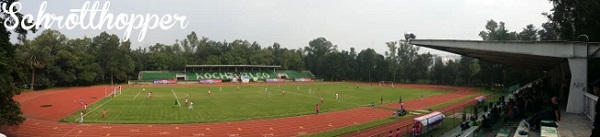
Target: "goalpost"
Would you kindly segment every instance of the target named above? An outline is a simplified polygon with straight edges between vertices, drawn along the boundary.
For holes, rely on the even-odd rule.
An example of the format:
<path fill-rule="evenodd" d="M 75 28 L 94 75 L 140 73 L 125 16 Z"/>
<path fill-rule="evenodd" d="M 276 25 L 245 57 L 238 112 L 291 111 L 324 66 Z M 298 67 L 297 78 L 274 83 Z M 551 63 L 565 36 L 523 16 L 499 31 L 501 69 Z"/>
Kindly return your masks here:
<path fill-rule="evenodd" d="M 379 86 L 381 86 L 394 87 L 394 83 L 391 81 L 379 81 Z"/>
<path fill-rule="evenodd" d="M 111 96 L 113 97 L 117 95 L 120 95 L 122 90 L 121 88 L 122 87 L 117 85 L 115 86 L 109 86 L 104 88 L 105 97 L 111 97 Z"/>

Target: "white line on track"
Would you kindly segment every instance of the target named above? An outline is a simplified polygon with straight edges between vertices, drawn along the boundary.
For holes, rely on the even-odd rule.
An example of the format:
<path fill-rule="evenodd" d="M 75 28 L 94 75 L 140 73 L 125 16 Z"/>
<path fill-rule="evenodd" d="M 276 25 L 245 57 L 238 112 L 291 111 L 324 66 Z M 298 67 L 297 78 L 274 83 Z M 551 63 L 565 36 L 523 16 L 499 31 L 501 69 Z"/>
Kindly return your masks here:
<path fill-rule="evenodd" d="M 68 135 L 68 134 L 80 126 L 82 125 L 80 124 L 78 124 L 78 125 L 70 130 L 61 137 L 64 137 Z"/>

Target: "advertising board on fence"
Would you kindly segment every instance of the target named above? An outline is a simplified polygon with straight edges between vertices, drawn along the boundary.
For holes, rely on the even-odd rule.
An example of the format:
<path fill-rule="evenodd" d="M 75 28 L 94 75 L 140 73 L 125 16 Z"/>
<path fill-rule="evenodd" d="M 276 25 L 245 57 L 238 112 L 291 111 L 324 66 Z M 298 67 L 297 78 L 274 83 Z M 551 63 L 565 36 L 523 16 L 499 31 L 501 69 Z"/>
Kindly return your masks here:
<path fill-rule="evenodd" d="M 271 79 L 266 79 L 266 82 L 283 82 L 286 80 L 282 79 L 270 78 Z"/>
<path fill-rule="evenodd" d="M 312 80 L 309 78 L 296 78 L 295 81 L 298 82 L 307 82 Z"/>
<path fill-rule="evenodd" d="M 249 83 L 250 81 L 250 79 L 248 78 L 243 78 L 241 79 L 242 83 Z"/>
<path fill-rule="evenodd" d="M 222 80 L 216 79 L 202 79 L 204 80 L 199 80 L 199 83 L 204 84 L 220 83 L 222 83 Z"/>
<path fill-rule="evenodd" d="M 155 79 L 154 84 L 176 84 L 177 82 L 177 80 L 156 80 Z"/>
<path fill-rule="evenodd" d="M 250 76 L 246 75 L 242 75 L 241 78 L 242 83 L 249 83 L 250 81 Z"/>

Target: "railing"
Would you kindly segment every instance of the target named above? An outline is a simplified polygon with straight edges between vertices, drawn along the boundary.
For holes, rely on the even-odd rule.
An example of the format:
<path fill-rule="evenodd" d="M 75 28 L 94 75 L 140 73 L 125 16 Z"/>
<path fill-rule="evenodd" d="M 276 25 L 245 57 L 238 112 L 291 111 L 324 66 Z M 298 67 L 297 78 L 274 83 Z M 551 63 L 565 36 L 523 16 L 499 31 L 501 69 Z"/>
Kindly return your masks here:
<path fill-rule="evenodd" d="M 427 132 L 419 134 L 419 136 L 429 137 L 430 136 L 442 136 L 447 132 L 453 129 L 460 124 L 463 120 L 463 114 L 473 114 L 473 108 L 479 101 L 472 99 L 472 101 L 462 105 L 453 108 L 449 110 L 437 110 L 443 113 L 446 117 L 445 118 L 440 125 L 436 128 L 431 129 L 427 129 Z M 411 137 L 411 132 L 413 125 L 413 123 L 404 125 L 397 128 L 393 128 L 377 134 L 370 136 L 373 137 L 388 137 L 390 134 L 390 130 L 392 136 L 396 136 L 398 130 L 400 136 L 404 136 Z M 492 101 L 493 97 L 491 96 L 486 96 L 487 99 L 484 105 L 487 105 L 487 102 Z M 478 113 L 484 112 L 482 108 L 478 108 Z M 419 116 L 415 116 L 410 118 L 411 121 L 413 117 L 418 117 Z M 470 116 L 464 116 L 468 119 Z M 422 128 L 427 128 L 426 126 Z"/>
<path fill-rule="evenodd" d="M 594 120 L 595 116 L 595 107 L 596 103 L 598 100 L 598 96 L 593 95 L 588 93 L 585 93 L 584 96 L 584 109 L 583 113 L 589 118 L 591 119 L 589 120 Z"/>

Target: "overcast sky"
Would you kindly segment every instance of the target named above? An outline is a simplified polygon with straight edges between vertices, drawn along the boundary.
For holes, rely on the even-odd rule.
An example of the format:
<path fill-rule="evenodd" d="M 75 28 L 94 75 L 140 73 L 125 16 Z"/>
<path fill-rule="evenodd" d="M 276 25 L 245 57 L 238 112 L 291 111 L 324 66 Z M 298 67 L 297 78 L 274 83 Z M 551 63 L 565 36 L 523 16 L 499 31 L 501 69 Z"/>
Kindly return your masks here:
<path fill-rule="evenodd" d="M 238 39 L 258 42 L 264 47 L 271 46 L 274 42 L 278 42 L 284 47 L 296 49 L 307 46 L 309 41 L 318 37 L 324 37 L 335 45 L 341 50 L 348 50 L 354 46 L 358 51 L 368 48 L 373 48 L 382 55 L 387 49 L 385 42 L 403 39 L 403 34 L 408 31 L 417 35 L 417 39 L 453 39 L 480 40 L 478 33 L 483 30 L 486 21 L 492 19 L 505 22 L 508 29 L 512 31 L 520 31 L 528 24 L 533 24 L 537 27 L 548 19 L 540 14 L 549 11 L 553 6 L 546 0 L 375 0 L 192 0 L 115 0 L 110 2 L 110 13 L 117 14 L 121 13 L 130 14 L 156 14 L 160 16 L 167 14 L 177 14 L 186 16 L 189 23 L 186 29 L 175 27 L 169 30 L 154 29 L 148 31 L 145 39 L 141 42 L 136 41 L 139 31 L 133 31 L 131 39 L 133 43 L 133 48 L 141 47 L 147 47 L 156 43 L 173 44 L 176 39 L 183 39 L 194 30 L 201 37 L 207 37 L 211 39 L 220 41 L 224 40 L 231 41 Z M 57 0 L 48 2 L 46 13 L 66 16 L 70 13 L 68 9 L 80 9 L 85 1 L 81 0 Z M 85 30 L 78 28 L 71 30 L 58 30 L 70 38 L 79 38 L 84 36 L 93 37 L 104 31 L 115 34 L 122 38 L 124 30 Z M 22 13 L 37 16 L 40 5 L 43 1 L 39 0 L 21 0 L 23 7 Z M 446 54 L 441 52 L 422 48 L 422 52 L 431 51 L 436 54 Z M 40 33 L 29 35 L 32 39 Z"/>

